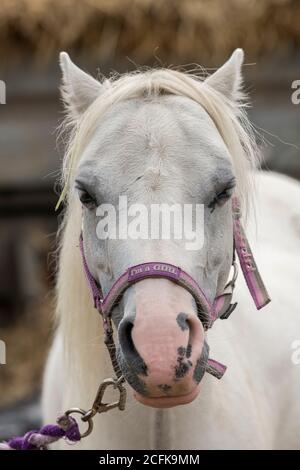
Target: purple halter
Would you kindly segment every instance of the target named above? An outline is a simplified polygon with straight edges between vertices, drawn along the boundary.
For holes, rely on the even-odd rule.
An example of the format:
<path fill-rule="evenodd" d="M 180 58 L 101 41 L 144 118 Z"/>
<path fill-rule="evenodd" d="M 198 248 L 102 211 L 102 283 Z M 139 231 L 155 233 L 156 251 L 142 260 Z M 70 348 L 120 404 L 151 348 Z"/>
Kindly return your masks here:
<path fill-rule="evenodd" d="M 80 237 L 80 247 L 84 268 L 94 301 L 94 306 L 102 316 L 106 338 L 105 342 L 110 348 L 114 345 L 112 336 L 111 313 L 127 289 L 132 285 L 144 279 L 151 278 L 165 278 L 183 287 L 191 293 L 197 305 L 199 317 L 205 330 L 210 329 L 217 318 L 226 319 L 236 307 L 238 303 L 231 303 L 238 271 L 235 259 L 235 252 L 237 253 L 244 277 L 250 293 L 258 310 L 270 303 L 270 298 L 258 270 L 250 247 L 240 220 L 241 216 L 240 205 L 237 197 L 232 197 L 233 233 L 234 250 L 232 266 L 234 270 L 232 278 L 226 285 L 222 294 L 216 297 L 211 304 L 200 286 L 190 275 L 179 267 L 171 264 L 157 261 L 139 264 L 128 268 L 114 283 L 104 298 L 101 288 L 93 277 L 88 267 L 84 253 L 82 233 Z M 207 371 L 219 378 L 224 374 L 227 367 L 209 358 Z"/>

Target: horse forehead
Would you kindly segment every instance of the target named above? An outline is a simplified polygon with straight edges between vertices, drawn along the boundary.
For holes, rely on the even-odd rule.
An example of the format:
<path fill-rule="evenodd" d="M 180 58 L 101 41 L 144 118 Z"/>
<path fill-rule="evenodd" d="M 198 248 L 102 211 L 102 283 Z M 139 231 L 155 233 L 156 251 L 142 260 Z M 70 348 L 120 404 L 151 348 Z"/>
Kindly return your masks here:
<path fill-rule="evenodd" d="M 212 120 L 206 112 L 199 104 L 188 98 L 181 96 L 170 95 L 148 100 L 142 99 L 132 99 L 116 104 L 103 116 L 81 163 L 80 167 L 86 167 L 86 172 L 108 176 L 121 174 L 123 182 L 127 174 L 131 179 L 145 173 L 149 168 L 149 173 L 154 173 L 155 167 L 159 174 L 163 167 L 173 168 L 177 175 L 181 175 L 181 169 L 191 165 L 197 174 L 197 167 L 201 174 L 201 179 L 206 179 L 206 175 L 217 172 L 221 160 L 228 160 L 226 147 Z"/>
<path fill-rule="evenodd" d="M 141 148 L 153 148 L 162 152 L 166 146 L 174 152 L 188 143 L 190 147 L 201 144 L 205 145 L 213 141 L 215 145 L 222 145 L 222 140 L 211 118 L 200 104 L 186 97 L 173 95 L 168 95 L 157 98 L 147 99 L 130 99 L 114 105 L 102 118 L 95 135 L 102 147 L 109 144 L 112 148 L 129 147 L 133 150 Z"/>

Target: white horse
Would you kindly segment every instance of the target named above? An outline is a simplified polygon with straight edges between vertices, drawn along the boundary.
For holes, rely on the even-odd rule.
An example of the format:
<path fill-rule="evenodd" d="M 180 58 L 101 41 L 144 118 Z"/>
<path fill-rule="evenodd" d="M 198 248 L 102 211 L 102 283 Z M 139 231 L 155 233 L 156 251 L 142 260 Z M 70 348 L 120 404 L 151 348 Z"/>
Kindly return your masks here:
<path fill-rule="evenodd" d="M 237 49 L 223 66 L 204 80 L 177 71 L 165 69 L 134 73 L 99 82 L 73 64 L 66 53 L 60 54 L 63 77 L 63 97 L 72 129 L 63 168 L 66 209 L 62 231 L 57 291 L 58 327 L 45 374 L 43 400 L 44 422 L 53 422 L 62 411 L 75 406 L 89 410 L 100 382 L 114 373 L 104 345 L 101 319 L 94 307 L 83 269 L 78 239 L 83 230 L 84 249 L 89 269 L 106 294 L 115 279 L 131 265 L 158 260 L 181 267 L 195 278 L 211 302 L 222 291 L 229 275 L 232 258 L 232 219 L 230 199 L 233 191 L 241 200 L 243 213 L 247 213 L 247 233 L 273 302 L 257 313 L 241 275 L 234 296 L 239 305 L 229 319 L 217 322 L 207 334 L 197 316 L 190 292 L 166 279 L 146 279 L 129 288 L 112 315 L 118 341 L 118 358 L 123 373 L 137 393 L 128 385 L 128 398 L 125 411 L 116 410 L 96 416 L 93 433 L 76 446 L 62 445 L 69 449 L 289 449 L 300 448 L 300 368 L 292 360 L 294 341 L 300 338 L 300 318 L 298 293 L 300 274 L 300 188 L 298 183 L 286 177 L 268 173 L 256 172 L 256 150 L 250 126 L 245 115 L 241 87 L 242 50 Z M 119 194 L 126 195 L 130 203 L 202 203 L 205 208 L 205 243 L 200 251 L 187 250 L 182 240 L 99 240 L 96 235 L 96 206 L 102 202 L 110 203 L 117 207 Z M 176 367 L 174 354 L 187 338 L 176 323 L 178 312 L 185 312 L 193 348 L 189 365 L 194 369 L 206 336 L 213 357 L 229 367 L 221 382 L 206 373 L 198 386 L 190 373 L 170 384 L 170 372 Z M 147 371 L 147 394 L 136 378 L 141 376 L 141 360 Z M 157 377 L 167 385 L 166 389 L 158 389 Z M 258 203 L 253 217 L 253 194 Z M 184 406 L 168 406 L 189 403 Z"/>

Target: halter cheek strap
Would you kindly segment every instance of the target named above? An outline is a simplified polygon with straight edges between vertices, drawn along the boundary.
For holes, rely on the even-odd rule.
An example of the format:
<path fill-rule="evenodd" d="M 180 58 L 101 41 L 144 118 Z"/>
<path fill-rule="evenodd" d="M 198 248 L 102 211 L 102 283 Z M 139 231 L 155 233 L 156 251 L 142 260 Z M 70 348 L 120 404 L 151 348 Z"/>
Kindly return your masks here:
<path fill-rule="evenodd" d="M 104 298 L 101 288 L 92 275 L 87 264 L 84 252 L 82 233 L 80 237 L 80 247 L 84 269 L 94 302 L 94 306 L 103 317 L 105 340 L 116 372 L 119 377 L 120 375 L 115 356 L 115 347 L 111 322 L 111 313 L 122 297 L 124 293 L 130 286 L 146 278 L 165 278 L 181 286 L 191 293 L 196 302 L 199 317 L 205 330 L 210 329 L 217 318 L 227 319 L 238 304 L 231 302 L 238 272 L 235 260 L 235 251 L 237 253 L 246 283 L 257 309 L 260 309 L 270 302 L 270 298 L 257 268 L 255 261 L 240 220 L 241 215 L 239 201 L 235 196 L 232 200 L 233 230 L 233 240 L 234 244 L 233 257 L 233 274 L 232 278 L 225 287 L 221 295 L 217 296 L 211 304 L 205 294 L 193 277 L 179 267 L 171 264 L 157 261 L 144 263 L 130 267 L 117 279 Z M 221 379 L 227 367 L 209 358 L 206 371 Z"/>
<path fill-rule="evenodd" d="M 252 252 L 241 222 L 241 215 L 240 204 L 237 197 L 232 198 L 233 227 L 234 233 L 234 243 L 244 277 L 250 293 L 257 309 L 261 309 L 270 302 L 270 298 L 266 288 L 259 272 Z"/>

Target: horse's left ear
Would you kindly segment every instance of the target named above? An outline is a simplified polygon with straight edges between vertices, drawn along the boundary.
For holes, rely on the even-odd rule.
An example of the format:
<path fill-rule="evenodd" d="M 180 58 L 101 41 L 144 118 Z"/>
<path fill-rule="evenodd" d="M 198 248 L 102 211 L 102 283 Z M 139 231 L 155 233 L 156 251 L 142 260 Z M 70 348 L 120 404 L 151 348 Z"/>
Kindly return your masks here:
<path fill-rule="evenodd" d="M 226 61 L 224 65 L 206 79 L 205 82 L 210 86 L 221 93 L 228 98 L 236 101 L 239 97 L 239 91 L 241 87 L 242 83 L 242 76 L 241 71 L 242 65 L 244 58 L 244 53 L 242 49 L 238 48 L 232 54 L 230 58 Z"/>
<path fill-rule="evenodd" d="M 91 76 L 86 73 L 74 64 L 66 52 L 60 52 L 60 65 L 63 76 L 61 91 L 62 96 L 65 106 L 72 116 L 76 118 L 80 116 L 92 103 L 100 94 L 102 89 L 102 84 Z"/>

